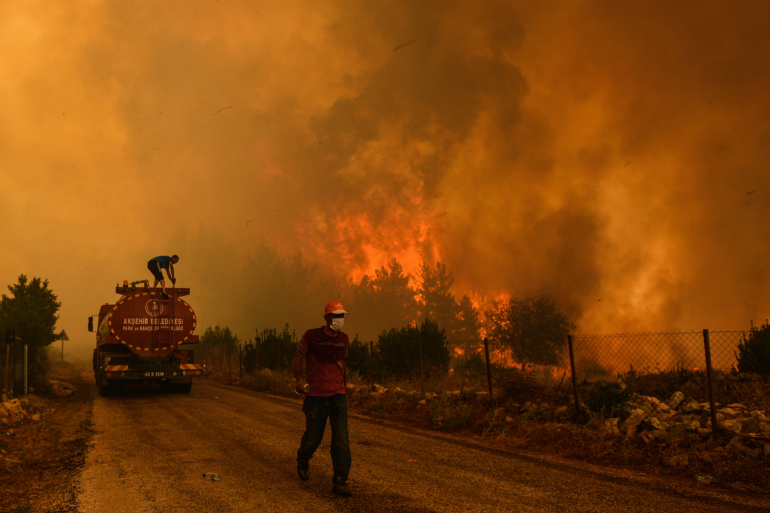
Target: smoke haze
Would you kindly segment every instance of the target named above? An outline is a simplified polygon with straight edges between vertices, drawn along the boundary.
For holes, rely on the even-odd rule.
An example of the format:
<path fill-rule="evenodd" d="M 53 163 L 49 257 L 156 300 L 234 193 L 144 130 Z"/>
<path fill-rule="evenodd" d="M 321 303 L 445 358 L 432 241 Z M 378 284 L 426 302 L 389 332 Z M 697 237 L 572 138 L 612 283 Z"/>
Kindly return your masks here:
<path fill-rule="evenodd" d="M 60 323 L 75 346 L 92 346 L 85 319 L 114 298 L 114 283 L 150 277 L 145 262 L 158 254 L 180 254 L 177 274 L 205 326 L 220 323 L 248 339 L 256 328 L 290 325 L 300 331 L 321 322 L 322 305 L 343 293 L 342 279 L 358 280 L 396 257 L 413 277 L 421 262 L 444 262 L 454 275 L 456 297 L 468 294 L 480 302 L 505 295 L 552 294 L 581 332 L 743 329 L 770 316 L 768 253 L 770 242 L 770 41 L 766 28 L 770 5 L 765 2 L 670 2 L 552 1 L 520 6 L 507 2 L 313 2 L 178 1 L 133 3 L 85 1 L 0 4 L 0 241 L 0 284 L 11 284 L 22 273 L 47 279 L 62 303 Z M 355 324 L 355 311 L 347 321 L 350 333 L 377 331 Z"/>

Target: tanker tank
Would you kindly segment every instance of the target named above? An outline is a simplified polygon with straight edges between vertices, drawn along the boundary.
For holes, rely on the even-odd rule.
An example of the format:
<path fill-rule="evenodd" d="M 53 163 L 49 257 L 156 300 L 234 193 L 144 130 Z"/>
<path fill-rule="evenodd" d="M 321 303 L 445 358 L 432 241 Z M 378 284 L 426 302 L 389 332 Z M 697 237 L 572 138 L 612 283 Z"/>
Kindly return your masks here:
<path fill-rule="evenodd" d="M 172 288 L 169 299 L 164 299 L 160 288 L 128 286 L 125 281 L 123 286 L 116 286 L 116 292 L 121 297 L 113 304 L 107 303 L 100 308 L 96 332 L 96 345 L 93 356 L 93 366 L 97 386 L 101 395 L 109 395 L 120 391 L 125 383 L 147 382 L 158 383 L 166 392 L 190 393 L 193 377 L 202 375 L 202 367 L 194 362 L 194 352 L 186 346 L 198 343 L 198 336 L 194 335 L 197 319 L 192 307 L 182 298 L 190 294 L 190 288 Z M 93 331 L 93 318 L 89 317 L 89 331 Z"/>

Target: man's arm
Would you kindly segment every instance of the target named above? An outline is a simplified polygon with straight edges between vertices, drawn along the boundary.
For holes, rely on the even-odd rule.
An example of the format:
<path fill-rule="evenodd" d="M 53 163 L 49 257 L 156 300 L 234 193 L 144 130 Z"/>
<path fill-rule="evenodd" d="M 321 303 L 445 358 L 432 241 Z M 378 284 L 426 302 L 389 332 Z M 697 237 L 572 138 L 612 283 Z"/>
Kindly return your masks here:
<path fill-rule="evenodd" d="M 173 263 L 171 262 L 169 262 L 169 266 L 167 270 L 167 274 L 172 282 L 175 282 L 174 271 Z"/>
<path fill-rule="evenodd" d="M 303 394 L 307 392 L 304 389 L 304 387 L 307 383 L 302 375 L 302 363 L 305 357 L 303 353 L 298 350 L 293 361 L 292 366 L 292 370 L 296 380 L 296 389 L 297 393 Z"/>

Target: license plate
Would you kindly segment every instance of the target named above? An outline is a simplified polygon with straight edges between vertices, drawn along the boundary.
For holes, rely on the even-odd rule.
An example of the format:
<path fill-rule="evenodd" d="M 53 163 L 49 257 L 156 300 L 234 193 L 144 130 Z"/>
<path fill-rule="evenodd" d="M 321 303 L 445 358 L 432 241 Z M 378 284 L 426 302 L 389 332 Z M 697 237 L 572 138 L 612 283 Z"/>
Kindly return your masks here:
<path fill-rule="evenodd" d="M 144 375 L 146 377 L 161 377 L 165 376 L 165 372 L 161 371 L 154 371 L 150 372 L 145 372 Z"/>

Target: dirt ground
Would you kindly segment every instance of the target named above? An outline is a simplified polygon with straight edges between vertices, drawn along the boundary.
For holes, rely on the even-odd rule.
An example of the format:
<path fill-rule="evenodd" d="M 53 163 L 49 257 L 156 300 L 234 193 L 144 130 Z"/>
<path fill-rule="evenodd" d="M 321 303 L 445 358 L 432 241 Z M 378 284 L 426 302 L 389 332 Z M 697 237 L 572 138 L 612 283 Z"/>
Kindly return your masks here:
<path fill-rule="evenodd" d="M 76 384 L 79 390 L 68 398 L 31 398 L 33 411 L 43 414 L 40 422 L 24 421 L 13 436 L 2 435 L 0 449 L 23 462 L 10 472 L 0 469 L 0 511 L 19 512 L 190 511 L 190 500 L 196 504 L 195 511 L 254 511 L 255 505 L 265 511 L 306 510 L 328 511 L 560 511 L 568 504 L 575 511 L 765 511 L 770 509 L 767 498 L 728 490 L 699 487 L 687 482 L 619 468 L 602 467 L 521 450 L 508 451 L 498 440 L 474 438 L 463 433 L 441 434 L 357 414 L 351 415 L 351 446 L 355 455 L 351 483 L 355 496 L 346 502 L 330 494 L 330 465 L 327 439 L 312 462 L 312 481 L 304 484 L 297 479 L 292 456 L 303 427 L 299 399 L 276 397 L 197 379 L 192 394 L 178 396 L 139 392 L 112 398 L 99 397 L 87 370 L 71 370 L 50 376 Z M 217 484 L 201 479 L 199 471 L 219 471 L 223 477 Z"/>
<path fill-rule="evenodd" d="M 75 481 L 84 464 L 87 445 L 92 433 L 91 423 L 94 387 L 92 382 L 87 382 L 81 377 L 82 368 L 57 368 L 48 376 L 52 379 L 64 380 L 77 386 L 77 391 L 68 397 L 43 397 L 32 394 L 26 395 L 30 402 L 29 413 L 41 413 L 41 420 L 36 422 L 27 420 L 13 427 L 13 435 L 8 435 L 9 429 L 6 425 L 0 434 L 0 456 L 21 462 L 0 468 L 0 511 L 7 512 L 42 511 L 77 512 Z"/>

